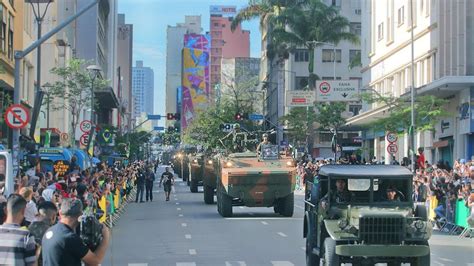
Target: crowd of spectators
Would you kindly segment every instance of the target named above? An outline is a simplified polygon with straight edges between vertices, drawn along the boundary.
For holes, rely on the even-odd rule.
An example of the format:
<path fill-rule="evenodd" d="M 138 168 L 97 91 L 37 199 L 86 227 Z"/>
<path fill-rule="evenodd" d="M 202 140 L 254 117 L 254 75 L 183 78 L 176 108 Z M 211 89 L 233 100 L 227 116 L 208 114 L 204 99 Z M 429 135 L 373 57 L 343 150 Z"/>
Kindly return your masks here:
<path fill-rule="evenodd" d="M 470 227 L 474 227 L 474 161 L 470 160 L 460 159 L 455 160 L 452 167 L 449 162 L 441 161 L 435 164 L 431 164 L 425 160 L 422 147 L 420 148 L 416 157 L 416 173 L 413 179 L 413 201 L 419 203 L 424 203 L 432 209 L 434 209 L 435 214 L 433 218 L 436 227 L 440 228 L 447 223 L 454 224 L 456 207 L 461 202 L 469 211 L 467 222 Z M 297 163 L 297 189 L 303 190 L 306 180 L 312 180 L 318 173 L 321 166 L 328 164 L 334 164 L 334 159 L 309 159 L 309 156 L 303 156 Z M 375 157 L 370 160 L 361 159 L 355 154 L 342 157 L 337 161 L 337 164 L 384 164 L 384 158 L 379 162 Z M 400 165 L 411 168 L 411 161 L 407 158 L 403 158 L 400 163 L 392 157 L 391 164 L 396 165 Z"/>
<path fill-rule="evenodd" d="M 15 225 L 22 230 L 29 231 L 29 236 L 33 236 L 36 246 L 40 248 L 43 235 L 50 227 L 56 223 L 62 203 L 72 200 L 79 200 L 83 208 L 83 213 L 92 215 L 100 219 L 105 213 L 109 213 L 114 203 L 114 198 L 118 195 L 125 197 L 132 191 L 137 174 L 141 171 L 153 166 L 144 162 L 135 162 L 127 166 L 120 163 L 116 163 L 110 166 L 103 162 L 89 169 L 82 170 L 72 164 L 69 171 L 61 176 L 52 172 L 43 171 L 39 165 L 19 174 L 15 180 L 14 193 L 7 198 L 0 193 L 0 228 L 13 222 L 12 217 L 8 217 L 8 210 L 12 211 L 13 202 L 19 202 L 12 198 L 21 197 L 26 203 L 21 221 L 16 221 Z M 4 185 L 0 182 L 0 191 Z M 101 199 L 105 204 L 100 204 Z M 2 234 L 0 231 L 0 239 Z"/>

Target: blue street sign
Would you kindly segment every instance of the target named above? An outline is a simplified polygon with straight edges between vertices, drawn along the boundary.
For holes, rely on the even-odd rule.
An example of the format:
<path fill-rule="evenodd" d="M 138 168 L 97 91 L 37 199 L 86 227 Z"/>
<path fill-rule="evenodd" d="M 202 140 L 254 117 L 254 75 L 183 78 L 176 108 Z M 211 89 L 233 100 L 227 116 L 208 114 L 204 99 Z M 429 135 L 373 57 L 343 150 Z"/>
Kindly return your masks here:
<path fill-rule="evenodd" d="M 159 120 L 161 119 L 161 115 L 154 115 L 148 114 L 148 116 L 147 116 L 149 120 Z"/>
<path fill-rule="evenodd" d="M 249 120 L 255 121 L 260 120 L 264 120 L 264 116 L 261 114 L 250 114 L 249 116 Z"/>
<path fill-rule="evenodd" d="M 159 127 L 154 127 L 154 130 L 157 131 L 163 131 L 166 129 L 164 127 L 158 126 Z"/>

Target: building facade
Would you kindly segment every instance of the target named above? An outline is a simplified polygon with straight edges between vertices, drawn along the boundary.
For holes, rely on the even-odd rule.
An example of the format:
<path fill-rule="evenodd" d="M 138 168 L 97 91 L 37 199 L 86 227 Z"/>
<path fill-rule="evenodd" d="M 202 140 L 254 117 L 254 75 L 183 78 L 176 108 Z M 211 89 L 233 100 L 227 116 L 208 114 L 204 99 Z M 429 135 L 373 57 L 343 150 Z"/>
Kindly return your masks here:
<path fill-rule="evenodd" d="M 409 97 L 411 89 L 411 43 L 412 45 L 411 33 L 413 29 L 414 61 L 414 82 L 417 95 L 432 95 L 449 100 L 446 116 L 439 121 L 434 132 L 416 132 L 416 148 L 424 146 L 426 159 L 432 164 L 440 161 L 452 163 L 454 159 L 463 158 L 471 159 L 474 151 L 474 125 L 472 104 L 474 97 L 474 52 L 471 48 L 474 44 L 474 24 L 472 17 L 474 10 L 474 2 L 466 0 L 454 1 L 437 1 L 419 0 L 413 1 L 413 9 L 409 8 L 411 1 L 374 1 L 364 0 L 362 4 L 362 42 L 363 84 L 364 88 L 383 94 L 391 94 L 397 97 Z M 369 152 L 368 156 L 383 157 L 388 164 L 390 155 L 387 151 L 388 142 L 384 139 L 387 132 L 367 132 L 363 132 L 364 143 Z M 363 112 L 349 120 L 350 125 L 362 125 L 367 124 L 387 114 L 385 106 L 378 104 L 364 105 Z M 394 155 L 397 160 L 408 156 L 409 138 L 407 134 L 402 134 L 397 141 L 398 150 Z M 414 15 L 410 15 L 412 10 Z"/>
<path fill-rule="evenodd" d="M 242 29 L 240 24 L 232 33 L 231 26 L 232 20 L 236 13 L 236 6 L 210 6 L 210 24 L 211 46 L 210 68 L 211 94 L 210 96 L 211 100 L 215 98 L 213 92 L 215 89 L 216 85 L 221 84 L 221 74 L 222 66 L 221 59 L 232 58 L 246 58 L 250 57 L 250 32 Z"/>
<path fill-rule="evenodd" d="M 201 23 L 201 16 L 185 16 L 185 20 L 184 23 L 179 23 L 175 26 L 168 26 L 167 29 L 166 68 L 166 95 L 165 106 L 166 113 L 179 113 L 181 109 L 178 105 L 182 78 L 182 64 L 183 62 L 182 53 L 184 46 L 184 36 L 187 34 L 199 34 L 202 32 Z M 174 122 L 172 121 L 166 121 L 166 125 L 169 126 Z"/>
<path fill-rule="evenodd" d="M 136 118 L 141 116 L 141 113 L 154 114 L 154 74 L 153 69 L 144 66 L 143 61 L 137 61 L 135 66 L 132 70 L 132 84 L 133 106 L 133 117 L 137 122 Z"/>
<path fill-rule="evenodd" d="M 120 132 L 127 132 L 132 129 L 132 114 L 133 108 L 132 85 L 133 50 L 133 25 L 125 23 L 125 14 L 118 14 L 117 54 L 118 72 L 119 77 L 118 92 L 117 96 L 119 101 L 120 106 L 117 119 L 118 119 L 118 127 Z"/>

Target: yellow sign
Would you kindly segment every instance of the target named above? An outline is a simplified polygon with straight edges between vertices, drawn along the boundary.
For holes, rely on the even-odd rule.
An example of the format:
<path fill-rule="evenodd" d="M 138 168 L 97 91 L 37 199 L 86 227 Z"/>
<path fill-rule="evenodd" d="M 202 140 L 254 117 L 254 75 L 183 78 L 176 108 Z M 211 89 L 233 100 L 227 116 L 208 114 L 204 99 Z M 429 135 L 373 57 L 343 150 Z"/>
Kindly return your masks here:
<path fill-rule="evenodd" d="M 69 169 L 69 164 L 68 164 L 61 160 L 55 162 L 53 168 L 54 168 L 54 172 L 59 174 L 60 177 L 64 176 L 65 174 Z"/>

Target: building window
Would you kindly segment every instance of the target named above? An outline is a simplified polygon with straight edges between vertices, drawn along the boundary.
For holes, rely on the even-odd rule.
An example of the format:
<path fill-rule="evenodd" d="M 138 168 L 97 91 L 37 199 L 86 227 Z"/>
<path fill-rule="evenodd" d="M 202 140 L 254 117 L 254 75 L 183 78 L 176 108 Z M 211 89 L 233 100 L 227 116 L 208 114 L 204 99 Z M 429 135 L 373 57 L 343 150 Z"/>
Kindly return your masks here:
<path fill-rule="evenodd" d="M 308 86 L 308 77 L 296 77 L 295 82 L 295 88 L 293 89 L 297 90 L 301 90 L 306 89 L 304 88 Z"/>
<path fill-rule="evenodd" d="M 6 52 L 6 21 L 5 16 L 7 11 L 4 9 L 3 5 L 0 4 L 0 45 L 0 51 L 4 53 Z"/>
<path fill-rule="evenodd" d="M 309 54 L 308 50 L 304 49 L 297 49 L 294 53 L 295 58 L 295 62 L 309 62 Z"/>
<path fill-rule="evenodd" d="M 350 23 L 350 32 L 359 36 L 361 36 L 361 23 Z"/>
<path fill-rule="evenodd" d="M 378 32 L 377 30 L 378 35 L 378 39 L 379 41 L 383 39 L 384 35 L 383 34 L 383 22 L 379 24 L 378 27 Z"/>
<path fill-rule="evenodd" d="M 9 23 L 8 40 L 8 58 L 12 60 L 13 60 L 13 29 L 14 27 L 13 22 L 14 24 L 13 16 L 9 15 Z"/>
<path fill-rule="evenodd" d="M 355 9 L 355 14 L 357 15 L 361 15 L 361 9 Z"/>
<path fill-rule="evenodd" d="M 332 49 L 322 49 L 322 62 L 334 62 L 334 50 Z M 342 50 L 338 49 L 336 51 L 336 62 L 340 63 L 341 61 L 341 51 Z"/>
<path fill-rule="evenodd" d="M 404 6 L 403 6 L 399 8 L 398 11 L 398 26 L 400 26 L 404 24 L 405 15 L 404 10 Z"/>
<path fill-rule="evenodd" d="M 331 2 L 332 6 L 340 7 L 341 5 L 341 0 L 332 0 Z"/>
<path fill-rule="evenodd" d="M 350 50 L 349 53 L 349 62 L 352 62 L 355 58 L 359 56 L 360 58 L 360 55 L 361 51 L 359 50 Z"/>
<path fill-rule="evenodd" d="M 218 27 L 219 25 L 219 23 L 215 22 L 213 24 L 214 27 Z"/>
<path fill-rule="evenodd" d="M 349 112 L 352 112 L 354 116 L 358 115 L 359 114 L 361 109 L 362 109 L 362 105 L 349 105 Z"/>

